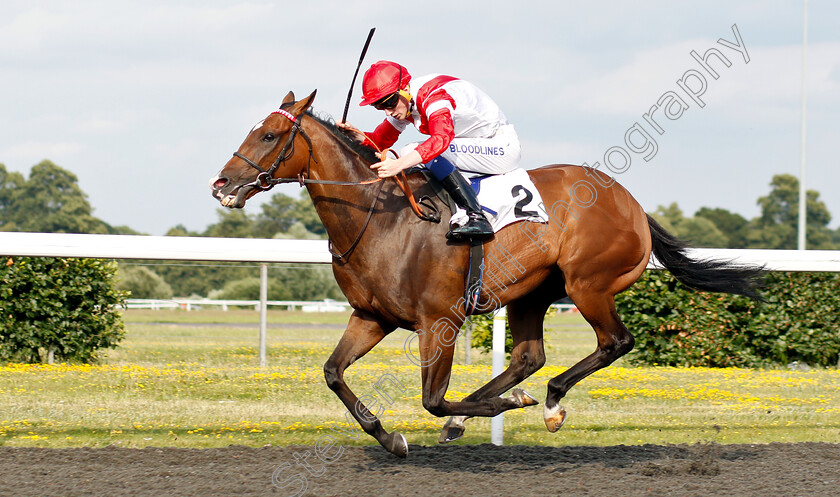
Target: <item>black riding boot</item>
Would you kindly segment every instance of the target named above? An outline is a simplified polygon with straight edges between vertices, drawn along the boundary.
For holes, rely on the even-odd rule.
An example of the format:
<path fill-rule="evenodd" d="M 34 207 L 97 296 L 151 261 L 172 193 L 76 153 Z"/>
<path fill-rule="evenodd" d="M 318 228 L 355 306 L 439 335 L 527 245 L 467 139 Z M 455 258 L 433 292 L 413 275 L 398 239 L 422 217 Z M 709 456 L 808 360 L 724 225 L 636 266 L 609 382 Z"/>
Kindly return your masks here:
<path fill-rule="evenodd" d="M 446 238 L 461 239 L 466 238 L 477 240 L 487 239 L 493 236 L 493 230 L 482 211 L 474 190 L 461 174 L 456 169 L 440 182 L 457 205 L 467 210 L 468 221 L 464 226 L 452 228 Z"/>

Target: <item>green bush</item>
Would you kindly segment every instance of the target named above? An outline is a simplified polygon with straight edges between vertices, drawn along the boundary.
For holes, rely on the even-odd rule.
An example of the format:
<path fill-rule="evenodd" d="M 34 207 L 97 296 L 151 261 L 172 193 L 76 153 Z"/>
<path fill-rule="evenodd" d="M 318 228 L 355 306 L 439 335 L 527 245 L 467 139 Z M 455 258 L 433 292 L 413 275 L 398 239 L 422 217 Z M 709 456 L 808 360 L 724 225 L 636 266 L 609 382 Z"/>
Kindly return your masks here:
<path fill-rule="evenodd" d="M 227 282 L 222 290 L 211 292 L 210 299 L 231 300 L 259 300 L 261 282 L 259 277 L 251 277 Z M 290 300 L 289 293 L 274 279 L 268 279 L 267 300 Z"/>
<path fill-rule="evenodd" d="M 268 300 L 300 300 L 305 301 L 322 300 L 327 298 L 342 299 L 342 294 L 329 267 L 298 267 L 287 265 L 269 267 L 268 290 Z M 259 300 L 260 284 L 260 278 L 255 276 L 227 281 L 222 289 L 211 291 L 208 296 L 212 299 L 245 300 Z"/>
<path fill-rule="evenodd" d="M 116 263 L 92 259 L 73 259 L 16 257 L 7 259 L 0 267 L 0 360 L 29 363 L 46 362 L 50 360 L 73 362 L 94 362 L 98 349 L 114 347 L 123 338 L 125 331 L 118 307 L 124 304 L 124 293 L 115 289 Z"/>
<path fill-rule="evenodd" d="M 732 367 L 764 367 L 786 365 L 795 361 L 815 366 L 837 366 L 840 350 L 840 273 L 770 273 L 764 292 L 767 303 L 754 302 L 744 297 L 691 291 L 676 281 L 669 273 L 662 271 L 648 271 L 633 287 L 615 298 L 619 314 L 636 339 L 636 348 L 628 357 L 631 363 L 682 366 Z"/>
<path fill-rule="evenodd" d="M 276 277 L 282 287 L 286 288 L 290 295 L 290 300 L 302 300 L 345 299 L 336 281 L 331 266 L 322 266 L 312 267 L 287 265 L 276 267 Z"/>
<path fill-rule="evenodd" d="M 229 281 L 241 279 L 258 274 L 258 269 L 254 268 L 253 263 L 215 263 L 209 264 L 202 261 L 182 261 L 176 264 L 163 264 L 159 261 L 132 260 L 125 263 L 134 264 L 150 264 L 154 266 L 154 272 L 160 276 L 172 288 L 174 296 L 181 297 L 192 295 L 208 296 L 210 292 L 221 288 Z"/>
<path fill-rule="evenodd" d="M 492 341 L 494 313 L 488 313 L 486 314 L 476 315 L 470 316 L 464 326 L 472 326 L 471 333 L 471 345 L 487 353 L 492 353 Z M 512 351 L 513 341 L 508 321 L 505 318 L 505 354 L 507 358 Z"/>
<path fill-rule="evenodd" d="M 117 289 L 127 292 L 129 297 L 140 299 L 171 299 L 173 296 L 173 291 L 170 285 L 160 276 L 155 272 L 143 266 L 130 266 L 120 265 L 118 273 Z"/>

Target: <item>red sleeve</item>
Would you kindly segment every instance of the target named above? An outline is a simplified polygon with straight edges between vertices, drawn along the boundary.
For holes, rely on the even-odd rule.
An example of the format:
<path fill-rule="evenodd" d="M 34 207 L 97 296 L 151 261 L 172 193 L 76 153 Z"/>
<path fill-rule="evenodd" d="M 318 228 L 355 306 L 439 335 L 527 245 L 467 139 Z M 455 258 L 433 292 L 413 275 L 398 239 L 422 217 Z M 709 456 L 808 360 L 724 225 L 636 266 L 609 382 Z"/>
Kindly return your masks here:
<path fill-rule="evenodd" d="M 454 138 L 454 124 L 449 109 L 445 108 L 433 112 L 428 121 L 429 138 L 418 146 L 416 150 L 420 155 L 424 164 L 428 162 L 444 152 Z"/>
<path fill-rule="evenodd" d="M 398 139 L 400 135 L 400 131 L 398 130 L 386 119 L 372 132 L 365 134 L 368 138 L 364 144 L 369 145 L 367 146 L 376 145 L 373 147 L 382 150 L 391 147 Z"/>

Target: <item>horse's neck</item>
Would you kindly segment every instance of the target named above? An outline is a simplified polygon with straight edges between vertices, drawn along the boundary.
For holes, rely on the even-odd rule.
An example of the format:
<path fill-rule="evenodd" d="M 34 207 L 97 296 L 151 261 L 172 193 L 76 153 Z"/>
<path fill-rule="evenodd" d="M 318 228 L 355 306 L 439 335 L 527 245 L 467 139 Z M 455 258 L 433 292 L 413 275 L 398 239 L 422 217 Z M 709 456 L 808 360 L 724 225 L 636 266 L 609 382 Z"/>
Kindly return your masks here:
<path fill-rule="evenodd" d="M 310 127 L 313 140 L 317 140 L 317 145 L 313 150 L 317 163 L 312 165 L 310 172 L 312 179 L 320 180 L 358 182 L 375 179 L 376 175 L 370 168 L 358 155 L 353 152 L 321 124 L 317 122 L 317 126 Z"/>
<path fill-rule="evenodd" d="M 380 189 L 380 182 L 363 185 L 334 185 L 311 183 L 307 184 L 307 189 L 319 216 L 326 229 L 329 236 L 339 250 L 353 243 L 364 223 Z M 351 151 L 319 123 L 310 134 L 317 145 L 313 147 L 315 161 L 310 170 L 310 178 L 316 180 L 339 181 L 357 183 L 376 179 L 376 176 L 365 162 L 356 154 Z"/>

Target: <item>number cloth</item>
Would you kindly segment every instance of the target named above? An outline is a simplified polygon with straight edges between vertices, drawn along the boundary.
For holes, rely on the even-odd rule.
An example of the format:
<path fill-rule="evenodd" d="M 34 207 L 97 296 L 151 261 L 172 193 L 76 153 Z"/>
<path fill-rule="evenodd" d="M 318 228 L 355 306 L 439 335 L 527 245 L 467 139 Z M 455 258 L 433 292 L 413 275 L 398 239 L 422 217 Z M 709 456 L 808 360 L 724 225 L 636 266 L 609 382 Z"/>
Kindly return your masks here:
<path fill-rule="evenodd" d="M 478 199 L 487 218 L 495 232 L 510 224 L 520 221 L 526 221 L 538 223 L 548 223 L 548 217 L 544 209 L 540 207 L 542 199 L 526 170 L 517 168 L 504 174 L 472 179 L 470 182 L 477 194 Z M 459 207 L 450 219 L 450 225 L 461 225 L 467 221 L 466 211 Z M 535 233 L 540 230 L 533 230 Z"/>

